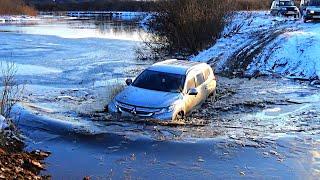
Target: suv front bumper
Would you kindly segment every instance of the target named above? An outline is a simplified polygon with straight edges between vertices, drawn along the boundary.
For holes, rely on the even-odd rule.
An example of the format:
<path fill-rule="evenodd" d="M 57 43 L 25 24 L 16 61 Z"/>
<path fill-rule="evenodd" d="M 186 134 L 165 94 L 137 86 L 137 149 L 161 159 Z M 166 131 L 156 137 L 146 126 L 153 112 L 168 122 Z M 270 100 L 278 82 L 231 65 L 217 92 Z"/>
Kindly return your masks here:
<path fill-rule="evenodd" d="M 121 107 L 115 106 L 117 105 L 113 102 L 110 102 L 108 105 L 108 112 L 118 114 L 124 117 L 137 117 L 145 119 L 154 119 L 166 121 L 167 120 L 172 120 L 172 119 L 174 115 L 174 111 L 170 112 L 168 112 L 157 114 L 153 113 L 147 114 L 143 114 L 143 115 L 121 109 Z"/>

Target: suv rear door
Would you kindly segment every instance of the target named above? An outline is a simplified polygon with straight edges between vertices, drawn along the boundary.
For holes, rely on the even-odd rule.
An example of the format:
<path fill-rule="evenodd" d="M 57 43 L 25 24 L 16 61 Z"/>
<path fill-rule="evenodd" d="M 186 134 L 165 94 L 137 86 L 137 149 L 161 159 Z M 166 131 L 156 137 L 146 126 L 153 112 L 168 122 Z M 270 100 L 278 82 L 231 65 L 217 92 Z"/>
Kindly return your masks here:
<path fill-rule="evenodd" d="M 207 99 L 208 95 L 207 86 L 205 82 L 206 81 L 204 77 L 204 75 L 202 71 L 201 71 L 196 74 L 196 89 L 198 90 L 197 101 L 197 105 L 202 104 Z"/>
<path fill-rule="evenodd" d="M 215 90 L 216 86 L 216 82 L 215 77 L 213 73 L 213 70 L 209 67 L 207 67 L 203 72 L 205 80 L 206 89 L 207 91 L 207 96 L 208 96 Z"/>

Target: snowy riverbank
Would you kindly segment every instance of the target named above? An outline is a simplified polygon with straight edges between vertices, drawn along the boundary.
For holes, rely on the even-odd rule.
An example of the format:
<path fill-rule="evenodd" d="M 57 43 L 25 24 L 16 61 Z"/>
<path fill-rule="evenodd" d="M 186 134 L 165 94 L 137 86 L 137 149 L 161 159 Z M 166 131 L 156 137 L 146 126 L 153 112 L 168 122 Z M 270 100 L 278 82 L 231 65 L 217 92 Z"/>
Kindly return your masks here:
<path fill-rule="evenodd" d="M 277 74 L 291 78 L 307 79 L 320 79 L 320 23 L 311 22 L 305 23 L 301 20 L 297 20 L 270 16 L 267 12 L 240 12 L 235 18 L 231 25 L 225 29 L 224 35 L 218 40 L 216 44 L 192 58 L 195 61 L 199 61 L 208 62 L 214 66 L 217 72 L 223 72 L 228 71 L 235 74 L 245 71 L 245 75 L 266 74 L 266 75 Z"/>
<path fill-rule="evenodd" d="M 0 24 L 3 23 L 18 23 L 38 21 L 39 19 L 35 17 L 22 15 L 11 16 L 7 15 L 0 15 Z"/>

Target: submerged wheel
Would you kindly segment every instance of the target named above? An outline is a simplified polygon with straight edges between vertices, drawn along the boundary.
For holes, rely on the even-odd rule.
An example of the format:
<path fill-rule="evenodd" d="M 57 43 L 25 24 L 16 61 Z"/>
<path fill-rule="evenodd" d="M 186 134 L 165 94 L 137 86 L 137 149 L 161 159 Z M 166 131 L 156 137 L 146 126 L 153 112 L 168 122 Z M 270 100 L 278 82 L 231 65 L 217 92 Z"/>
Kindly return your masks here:
<path fill-rule="evenodd" d="M 209 98 L 210 102 L 212 102 L 212 103 L 216 101 L 216 90 L 214 90 L 214 93 L 213 91 Z"/>
<path fill-rule="evenodd" d="M 179 111 L 181 112 L 178 112 L 174 119 L 174 121 L 181 121 L 185 119 L 185 115 L 183 111 Z"/>

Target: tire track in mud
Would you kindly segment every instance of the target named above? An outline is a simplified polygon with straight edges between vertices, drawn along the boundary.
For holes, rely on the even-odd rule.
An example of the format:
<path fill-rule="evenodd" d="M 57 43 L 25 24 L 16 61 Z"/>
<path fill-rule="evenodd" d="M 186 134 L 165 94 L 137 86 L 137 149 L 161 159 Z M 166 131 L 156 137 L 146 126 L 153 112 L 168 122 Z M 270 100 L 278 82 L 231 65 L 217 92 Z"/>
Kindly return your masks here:
<path fill-rule="evenodd" d="M 236 51 L 227 59 L 224 70 L 222 71 L 222 75 L 229 77 L 241 77 L 245 76 L 245 71 L 247 68 L 255 58 L 259 58 L 259 56 L 261 56 L 264 49 L 277 38 L 284 33 L 293 31 L 296 29 L 283 25 L 286 24 L 282 22 L 277 24 L 273 28 L 260 30 L 252 34 L 249 38 L 253 38 L 250 41 L 241 47 Z M 256 72 L 251 76 L 256 76 L 260 72 Z M 270 54 L 273 52 L 269 52 Z"/>

